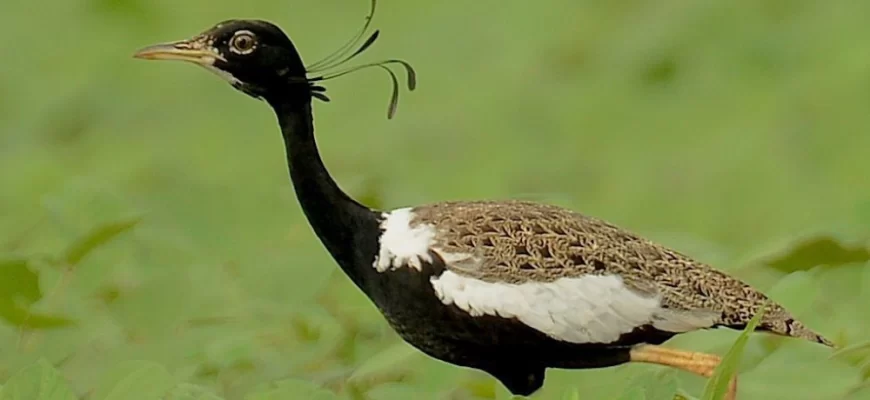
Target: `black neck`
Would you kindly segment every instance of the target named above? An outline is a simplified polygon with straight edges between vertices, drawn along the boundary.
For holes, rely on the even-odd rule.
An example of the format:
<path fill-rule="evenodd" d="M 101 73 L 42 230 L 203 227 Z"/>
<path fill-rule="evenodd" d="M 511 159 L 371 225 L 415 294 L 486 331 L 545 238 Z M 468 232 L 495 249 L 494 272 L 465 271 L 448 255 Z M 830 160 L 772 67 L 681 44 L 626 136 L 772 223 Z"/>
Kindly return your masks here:
<path fill-rule="evenodd" d="M 338 263 L 356 284 L 360 285 L 366 270 L 374 271 L 371 264 L 378 245 L 379 227 L 378 214 L 357 202 L 341 190 L 328 172 L 319 154 L 314 136 L 310 94 L 306 94 L 297 98 L 283 98 L 279 100 L 269 100 L 277 115 L 285 143 L 289 173 L 302 209 L 315 233 Z M 361 266 L 366 269 L 358 270 L 353 266 Z"/>

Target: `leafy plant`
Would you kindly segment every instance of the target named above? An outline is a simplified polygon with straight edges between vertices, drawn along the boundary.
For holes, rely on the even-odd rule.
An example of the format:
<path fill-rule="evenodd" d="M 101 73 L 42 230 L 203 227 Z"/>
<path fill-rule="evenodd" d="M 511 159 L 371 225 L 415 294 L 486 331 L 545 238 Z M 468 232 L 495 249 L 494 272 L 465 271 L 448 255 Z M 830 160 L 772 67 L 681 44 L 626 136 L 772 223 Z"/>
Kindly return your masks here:
<path fill-rule="evenodd" d="M 74 400 L 77 398 L 61 375 L 51 364 L 44 360 L 40 360 L 35 364 L 25 368 L 15 374 L 5 383 L 0 391 L 0 400 Z"/>
<path fill-rule="evenodd" d="M 834 266 L 853 263 L 861 263 L 870 261 L 870 249 L 860 244 L 848 244 L 829 236 L 819 236 L 805 239 L 795 243 L 781 253 L 767 258 L 764 262 L 771 267 L 784 272 L 807 270 L 820 265 Z"/>
<path fill-rule="evenodd" d="M 68 317 L 37 312 L 31 309 L 45 294 L 41 286 L 40 271 L 34 266 L 37 262 L 51 265 L 71 272 L 91 253 L 137 225 L 141 221 L 140 217 L 103 224 L 84 235 L 66 249 L 60 257 L 38 257 L 34 260 L 23 258 L 14 258 L 0 261 L 0 318 L 14 326 L 30 330 L 63 328 L 73 325 L 74 321 Z"/>
<path fill-rule="evenodd" d="M 761 321 L 766 310 L 766 306 L 759 308 L 758 312 L 747 324 L 745 328 L 718 365 L 713 375 L 708 381 L 702 396 L 702 400 L 723 400 L 729 388 L 729 384 L 737 372 L 743 353 L 750 336 Z"/>
<path fill-rule="evenodd" d="M 11 259 L 0 262 L 0 316 L 5 322 L 14 326 L 26 329 L 51 329 L 67 327 L 73 324 L 72 320 L 62 316 L 33 312 L 30 308 L 44 296 L 40 285 L 38 272 L 34 269 L 30 261 L 25 259 Z"/>

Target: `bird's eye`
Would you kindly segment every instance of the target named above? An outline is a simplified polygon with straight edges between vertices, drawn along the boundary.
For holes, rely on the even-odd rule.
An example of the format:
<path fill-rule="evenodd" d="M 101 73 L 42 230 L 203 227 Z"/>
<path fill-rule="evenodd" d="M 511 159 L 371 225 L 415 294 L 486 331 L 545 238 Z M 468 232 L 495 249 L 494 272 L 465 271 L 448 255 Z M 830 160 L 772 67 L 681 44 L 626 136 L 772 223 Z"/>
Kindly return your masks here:
<path fill-rule="evenodd" d="M 241 54 L 248 54 L 252 52 L 255 48 L 256 40 L 254 36 L 251 32 L 247 31 L 239 31 L 232 37 L 229 43 L 230 50 L 236 53 Z"/>

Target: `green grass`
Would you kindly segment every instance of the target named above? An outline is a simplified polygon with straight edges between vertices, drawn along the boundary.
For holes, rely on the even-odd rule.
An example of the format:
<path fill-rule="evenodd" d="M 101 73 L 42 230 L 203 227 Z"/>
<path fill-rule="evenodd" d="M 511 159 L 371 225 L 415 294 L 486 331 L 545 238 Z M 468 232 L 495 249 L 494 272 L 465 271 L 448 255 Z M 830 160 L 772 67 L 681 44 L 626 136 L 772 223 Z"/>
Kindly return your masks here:
<path fill-rule="evenodd" d="M 836 356 L 819 345 L 761 335 L 750 335 L 739 363 L 741 399 L 862 399 L 869 395 L 870 277 L 867 242 L 870 237 L 870 134 L 870 54 L 867 50 L 869 2 L 793 0 L 675 1 L 404 2 L 383 0 L 375 23 L 384 34 L 367 59 L 403 57 L 419 71 L 419 90 L 403 96 L 396 120 L 385 120 L 389 81 L 374 70 L 328 84 L 332 103 L 315 105 L 319 143 L 330 170 L 345 189 L 372 205 L 386 208 L 449 199 L 522 197 L 555 203 L 598 216 L 715 265 L 762 289 L 808 324 L 850 350 Z M 134 0 L 69 0 L 44 4 L 36 13 L 28 2 L 6 2 L 0 13 L 0 45 L 5 55 L 0 73 L 0 364 L 1 398 L 144 398 L 166 392 L 169 399 L 287 399 L 282 393 L 316 393 L 300 397 L 402 399 L 416 393 L 432 398 L 507 399 L 507 391 L 485 375 L 445 365 L 410 350 L 391 332 L 371 304 L 343 277 L 306 225 L 287 179 L 283 152 L 273 115 L 262 103 L 243 97 L 209 74 L 190 66 L 139 62 L 129 56 L 142 45 L 185 37 L 229 17 L 261 17 L 276 21 L 290 33 L 309 63 L 327 54 L 354 31 L 368 7 L 365 0 L 150 1 Z M 631 365 L 596 371 L 550 371 L 539 399 L 651 399 L 679 395 L 701 399 L 706 380 L 652 366 Z M 688 334 L 669 342 L 669 346 L 725 354 L 740 333 L 718 330 Z"/>

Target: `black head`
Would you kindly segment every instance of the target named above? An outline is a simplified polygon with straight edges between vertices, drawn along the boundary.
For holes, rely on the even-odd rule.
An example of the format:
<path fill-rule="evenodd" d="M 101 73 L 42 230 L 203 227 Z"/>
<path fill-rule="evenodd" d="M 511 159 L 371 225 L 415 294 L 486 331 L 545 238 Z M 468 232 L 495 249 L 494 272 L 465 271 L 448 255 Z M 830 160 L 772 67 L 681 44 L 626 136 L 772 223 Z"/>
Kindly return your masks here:
<path fill-rule="evenodd" d="M 274 94 L 286 94 L 292 87 L 291 83 L 306 83 L 306 71 L 301 59 L 292 42 L 280 28 L 269 22 L 258 20 L 231 20 L 222 22 L 190 39 L 147 47 L 136 53 L 137 58 L 157 60 L 178 60 L 191 62 L 204 67 L 222 77 L 238 89 L 254 97 L 266 98 Z M 306 89 L 307 85 L 301 85 L 301 89 Z"/>
<path fill-rule="evenodd" d="M 138 51 L 134 56 L 141 59 L 158 60 L 177 60 L 191 62 L 210 70 L 226 80 L 236 88 L 254 97 L 271 101 L 291 97 L 309 101 L 312 96 L 325 101 L 329 100 L 324 93 L 325 89 L 314 83 L 338 77 L 363 68 L 378 67 L 388 72 L 392 78 L 393 90 L 388 116 L 392 117 L 398 101 L 398 81 L 395 73 L 387 65 L 401 65 L 407 72 L 409 89 L 413 90 L 417 84 L 413 68 L 406 62 L 399 60 L 388 60 L 376 63 L 366 64 L 339 71 L 330 71 L 360 54 L 372 45 L 378 37 L 380 31 L 376 31 L 362 41 L 373 16 L 376 2 L 373 0 L 371 10 L 361 31 L 341 48 L 326 58 L 308 66 L 304 65 L 294 45 L 287 35 L 277 25 L 261 20 L 230 20 L 222 22 L 190 39 L 146 47 Z M 319 76 L 307 76 L 312 73 Z"/>

